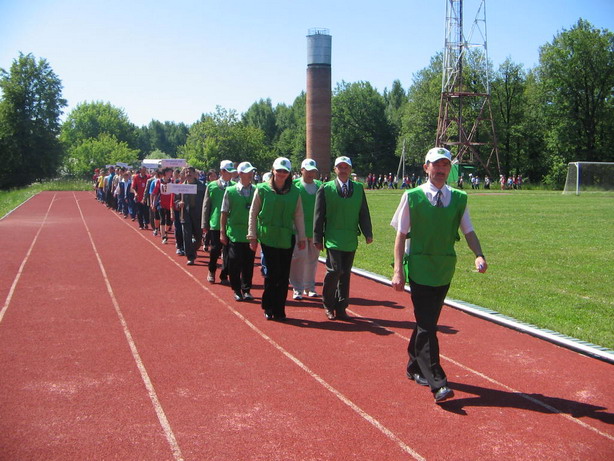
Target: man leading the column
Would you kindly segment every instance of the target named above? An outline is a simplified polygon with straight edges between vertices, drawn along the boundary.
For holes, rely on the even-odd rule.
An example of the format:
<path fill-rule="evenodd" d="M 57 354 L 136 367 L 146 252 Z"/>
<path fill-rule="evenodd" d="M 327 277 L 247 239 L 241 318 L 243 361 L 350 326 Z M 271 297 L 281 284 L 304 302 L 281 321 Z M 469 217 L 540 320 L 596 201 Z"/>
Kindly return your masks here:
<path fill-rule="evenodd" d="M 467 207 L 467 194 L 459 190 L 451 189 L 446 183 L 451 167 L 451 153 L 445 148 L 434 148 L 428 151 L 423 168 L 429 178 L 426 183 L 404 193 L 391 222 L 397 232 L 394 249 L 394 273 L 391 286 L 397 291 L 402 291 L 407 280 L 410 285 L 416 323 L 408 347 L 409 361 L 407 367 L 407 377 L 421 385 L 430 387 L 436 402 L 441 402 L 453 396 L 453 391 L 448 386 L 446 375 L 440 363 L 437 325 L 441 310 L 455 270 L 456 256 L 454 245 L 459 240 L 458 229 L 462 230 L 468 245 L 475 255 L 475 268 L 482 273 L 486 271 L 487 265 L 478 239 L 473 229 Z"/>

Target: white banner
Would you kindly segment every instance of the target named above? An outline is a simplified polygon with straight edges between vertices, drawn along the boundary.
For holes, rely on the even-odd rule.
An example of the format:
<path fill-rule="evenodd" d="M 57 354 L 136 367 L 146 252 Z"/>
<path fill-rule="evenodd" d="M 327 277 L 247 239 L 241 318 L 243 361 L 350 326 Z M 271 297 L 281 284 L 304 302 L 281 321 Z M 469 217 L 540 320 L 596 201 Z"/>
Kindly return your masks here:
<path fill-rule="evenodd" d="M 190 195 L 197 194 L 197 184 L 168 184 L 168 192 L 176 194 L 186 194 Z"/>
<path fill-rule="evenodd" d="M 160 161 L 159 159 L 144 159 L 140 165 L 149 169 L 156 169 L 159 167 Z"/>
<path fill-rule="evenodd" d="M 188 165 L 185 159 L 163 159 L 161 160 L 160 161 L 160 166 L 163 168 L 171 167 L 172 168 L 180 167 L 184 167 Z"/>
<path fill-rule="evenodd" d="M 127 163 L 121 162 L 117 162 L 116 165 L 118 167 L 129 168 L 129 165 Z"/>

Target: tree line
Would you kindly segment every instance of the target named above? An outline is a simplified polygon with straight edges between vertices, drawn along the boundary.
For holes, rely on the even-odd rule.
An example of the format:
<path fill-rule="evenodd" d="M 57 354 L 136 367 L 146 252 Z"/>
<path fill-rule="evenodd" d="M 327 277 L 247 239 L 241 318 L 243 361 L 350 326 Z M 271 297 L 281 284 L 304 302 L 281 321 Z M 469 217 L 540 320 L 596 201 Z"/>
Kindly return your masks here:
<path fill-rule="evenodd" d="M 0 154 L 4 168 L 0 173 L 0 188 L 16 187 L 61 174 L 88 177 L 94 168 L 118 162 L 135 164 L 144 158 L 183 158 L 199 169 L 215 168 L 222 159 L 249 160 L 261 171 L 268 170 L 274 158 L 285 155 L 297 165 L 306 156 L 305 93 L 299 94 L 292 104 L 272 104 L 270 99 L 261 99 L 251 105 L 245 113 L 220 107 L 190 125 L 153 120 L 146 126 L 136 127 L 122 109 L 101 101 L 79 103 L 60 123 L 60 116 L 67 103 L 62 97 L 62 83 L 46 60 L 20 53 L 9 70 L 0 69 Z M 552 41 L 540 47 L 539 64 L 531 70 L 507 58 L 496 70 L 491 68 L 491 101 L 498 144 L 501 172 L 506 175 L 519 174 L 533 182 L 542 182 L 554 188 L 562 186 L 569 161 L 614 161 L 614 34 L 606 29 L 598 29 L 581 18 L 574 26 L 555 35 Z M 368 82 L 337 83 L 332 96 L 332 157 L 347 155 L 353 158 L 357 174 L 396 172 L 404 141 L 410 169 L 418 172 L 425 153 L 435 142 L 441 92 L 442 56 L 441 52 L 431 58 L 429 65 L 415 74 L 410 87 L 405 89 L 398 79 L 381 93 Z M 466 90 L 471 90 L 473 72 L 480 71 L 467 62 Z"/>

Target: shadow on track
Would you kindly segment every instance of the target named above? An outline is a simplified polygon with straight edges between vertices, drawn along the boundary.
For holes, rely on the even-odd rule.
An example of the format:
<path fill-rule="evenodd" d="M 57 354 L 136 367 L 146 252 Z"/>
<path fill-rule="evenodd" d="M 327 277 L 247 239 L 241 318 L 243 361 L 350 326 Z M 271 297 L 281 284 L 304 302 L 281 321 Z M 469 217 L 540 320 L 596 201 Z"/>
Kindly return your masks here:
<path fill-rule="evenodd" d="M 476 395 L 472 397 L 458 398 L 440 404 L 441 408 L 447 411 L 464 416 L 467 415 L 466 407 L 487 407 L 514 408 L 542 413 L 561 413 L 568 414 L 575 418 L 590 418 L 601 421 L 607 424 L 614 424 L 614 414 L 602 411 L 607 408 L 556 397 L 549 397 L 542 394 L 530 394 L 505 391 L 458 383 L 451 383 L 450 385 L 454 390 Z M 554 411 L 534 401 L 540 402 L 558 411 Z"/>

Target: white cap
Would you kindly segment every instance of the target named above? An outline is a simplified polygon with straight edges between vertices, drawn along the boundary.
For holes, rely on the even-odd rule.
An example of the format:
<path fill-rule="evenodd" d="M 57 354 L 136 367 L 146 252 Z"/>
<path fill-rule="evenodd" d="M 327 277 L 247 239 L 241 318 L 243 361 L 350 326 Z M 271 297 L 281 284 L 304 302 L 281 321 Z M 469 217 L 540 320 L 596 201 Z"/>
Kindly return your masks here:
<path fill-rule="evenodd" d="M 349 157 L 345 156 L 339 156 L 341 157 L 337 157 L 334 164 L 335 167 L 339 165 L 337 164 L 344 163 L 348 164 L 351 168 L 352 164 L 352 163 Z"/>
<path fill-rule="evenodd" d="M 429 150 L 426 155 L 425 160 L 425 164 L 429 163 L 433 163 L 441 159 L 447 159 L 452 162 L 451 154 L 450 151 L 444 148 L 440 147 L 436 147 Z"/>
<path fill-rule="evenodd" d="M 222 160 L 220 164 L 220 170 L 225 170 L 229 172 L 235 172 L 236 170 L 232 161 L 228 160 Z"/>
<path fill-rule="evenodd" d="M 280 157 L 275 160 L 273 164 L 273 168 L 274 170 L 278 170 L 282 169 L 287 171 L 290 172 L 291 170 L 291 164 L 290 160 L 284 157 Z"/>
<path fill-rule="evenodd" d="M 255 168 L 252 166 L 250 162 L 242 162 L 238 165 L 237 169 L 238 173 L 248 173 L 252 172 Z"/>
<path fill-rule="evenodd" d="M 270 180 L 272 176 L 271 172 L 267 172 L 263 175 L 262 179 L 265 183 L 266 182 Z"/>
<path fill-rule="evenodd" d="M 308 158 L 302 161 L 301 168 L 302 170 L 303 168 L 308 171 L 318 170 L 317 164 L 316 164 L 315 160 Z"/>

